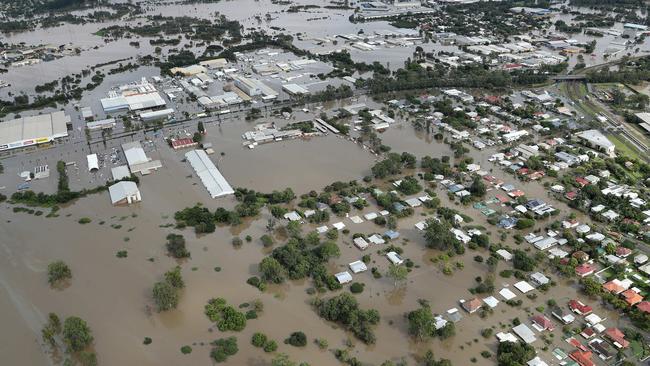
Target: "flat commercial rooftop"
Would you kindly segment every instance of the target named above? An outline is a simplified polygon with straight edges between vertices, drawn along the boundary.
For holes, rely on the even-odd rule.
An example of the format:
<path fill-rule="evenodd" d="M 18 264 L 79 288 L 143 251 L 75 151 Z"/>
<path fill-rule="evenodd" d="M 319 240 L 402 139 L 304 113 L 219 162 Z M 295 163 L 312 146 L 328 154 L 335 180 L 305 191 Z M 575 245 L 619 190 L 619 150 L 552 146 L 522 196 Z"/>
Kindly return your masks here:
<path fill-rule="evenodd" d="M 186 153 L 185 156 L 188 161 L 199 177 L 213 199 L 227 195 L 234 194 L 234 190 L 229 184 L 210 159 L 204 150 L 193 150 Z"/>
<path fill-rule="evenodd" d="M 19 118 L 4 122 L 0 122 L 0 150 L 4 150 L 16 148 L 48 142 L 58 138 L 67 136 L 67 124 L 72 120 L 62 111 L 58 111 L 53 113 Z"/>

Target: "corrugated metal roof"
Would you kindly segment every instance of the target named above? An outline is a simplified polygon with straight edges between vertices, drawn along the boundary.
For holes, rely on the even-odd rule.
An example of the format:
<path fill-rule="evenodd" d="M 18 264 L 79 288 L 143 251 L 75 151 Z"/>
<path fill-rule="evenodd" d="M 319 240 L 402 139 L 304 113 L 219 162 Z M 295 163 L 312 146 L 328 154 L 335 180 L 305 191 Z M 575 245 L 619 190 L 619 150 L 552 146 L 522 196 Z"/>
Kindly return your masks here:
<path fill-rule="evenodd" d="M 194 150 L 186 153 L 185 156 L 195 171 L 210 194 L 212 198 L 221 197 L 227 195 L 234 194 L 234 190 L 232 188 L 223 176 L 209 158 L 205 151 L 201 150 Z"/>

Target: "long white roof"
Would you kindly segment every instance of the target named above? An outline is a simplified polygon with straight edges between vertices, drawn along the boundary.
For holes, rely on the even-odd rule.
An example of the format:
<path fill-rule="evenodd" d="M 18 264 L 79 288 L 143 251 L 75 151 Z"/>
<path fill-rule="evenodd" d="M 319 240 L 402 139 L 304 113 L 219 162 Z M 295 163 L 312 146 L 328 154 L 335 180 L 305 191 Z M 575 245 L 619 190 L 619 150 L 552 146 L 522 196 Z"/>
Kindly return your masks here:
<path fill-rule="evenodd" d="M 191 150 L 184 155 L 195 171 L 210 194 L 212 198 L 215 198 L 227 195 L 234 194 L 234 190 L 219 171 L 203 150 Z"/>

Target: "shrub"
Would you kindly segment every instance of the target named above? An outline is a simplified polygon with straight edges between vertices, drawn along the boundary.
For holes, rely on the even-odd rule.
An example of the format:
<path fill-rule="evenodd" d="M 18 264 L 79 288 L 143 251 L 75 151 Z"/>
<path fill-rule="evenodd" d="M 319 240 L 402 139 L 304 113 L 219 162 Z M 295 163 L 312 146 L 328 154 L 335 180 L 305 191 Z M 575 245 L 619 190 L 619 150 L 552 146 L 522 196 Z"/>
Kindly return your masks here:
<path fill-rule="evenodd" d="M 214 361 L 217 363 L 225 362 L 229 356 L 235 355 L 238 351 L 237 340 L 235 337 L 230 337 L 228 338 L 218 339 L 212 343 L 213 348 L 210 354 Z"/>
<path fill-rule="evenodd" d="M 238 237 L 233 237 L 232 240 L 232 245 L 235 247 L 241 247 L 241 246 L 243 243 L 243 241 Z"/>
<path fill-rule="evenodd" d="M 270 340 L 264 345 L 263 350 L 268 353 L 276 351 L 278 346 L 276 342 L 274 340 Z"/>
<path fill-rule="evenodd" d="M 149 337 L 145 337 L 143 341 L 144 346 L 145 345 L 148 345 L 152 343 L 152 339 Z"/>
<path fill-rule="evenodd" d="M 190 252 L 186 248 L 185 244 L 185 240 L 183 236 L 178 234 L 171 233 L 166 236 L 167 240 L 166 247 L 170 254 L 175 258 L 185 258 L 190 256 Z"/>
<path fill-rule="evenodd" d="M 269 247 L 273 245 L 274 244 L 274 240 L 273 239 L 270 235 L 266 234 L 264 234 L 260 239 L 265 247 Z"/>
<path fill-rule="evenodd" d="M 190 346 L 186 345 L 180 348 L 181 352 L 181 353 L 186 354 L 190 354 L 192 352 L 192 348 Z"/>
<path fill-rule="evenodd" d="M 319 338 L 314 340 L 319 349 L 324 350 L 328 348 L 328 343 L 326 339 L 322 338 Z"/>
<path fill-rule="evenodd" d="M 92 343 L 93 339 L 90 328 L 84 320 L 78 317 L 72 316 L 65 319 L 63 326 L 63 339 L 68 348 L 68 352 L 77 352 L 81 351 Z"/>
<path fill-rule="evenodd" d="M 252 345 L 259 348 L 264 347 L 264 346 L 267 342 L 267 336 L 262 333 L 257 332 L 252 335 L 251 342 Z"/>
<path fill-rule="evenodd" d="M 48 281 L 50 285 L 55 285 L 62 281 L 70 279 L 72 276 L 71 270 L 65 262 L 61 261 L 56 261 L 49 264 L 47 268 L 48 276 Z"/>
<path fill-rule="evenodd" d="M 206 315 L 211 321 L 216 322 L 217 326 L 220 331 L 240 331 L 244 329 L 246 325 L 246 316 L 231 306 L 227 305 L 226 300 L 222 298 L 214 298 L 209 300 L 205 307 L 204 311 Z"/>
<path fill-rule="evenodd" d="M 289 338 L 285 339 L 285 344 L 289 344 L 296 347 L 302 347 L 306 346 L 307 342 L 307 339 L 305 334 L 301 331 L 297 331 L 292 333 Z"/>
<path fill-rule="evenodd" d="M 83 217 L 78 220 L 79 225 L 80 224 L 87 224 L 91 222 L 92 221 L 90 218 L 86 217 Z"/>
<path fill-rule="evenodd" d="M 362 293 L 364 289 L 364 284 L 362 283 L 354 282 L 350 287 L 350 291 L 355 294 Z"/>

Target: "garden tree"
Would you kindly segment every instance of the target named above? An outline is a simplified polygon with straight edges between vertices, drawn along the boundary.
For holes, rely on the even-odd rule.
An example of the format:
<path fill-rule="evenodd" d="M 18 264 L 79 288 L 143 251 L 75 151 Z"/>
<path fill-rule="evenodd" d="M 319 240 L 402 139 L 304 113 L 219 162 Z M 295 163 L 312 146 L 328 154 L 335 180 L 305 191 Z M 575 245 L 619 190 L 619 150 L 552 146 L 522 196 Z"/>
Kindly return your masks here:
<path fill-rule="evenodd" d="M 153 288 L 152 292 L 153 298 L 156 304 L 159 311 L 165 311 L 173 309 L 177 307 L 179 299 L 179 295 L 176 288 L 169 283 L 165 281 L 161 281 L 156 283 Z"/>
<path fill-rule="evenodd" d="M 482 180 L 483 179 L 478 176 L 476 176 L 473 181 L 469 188 L 470 193 L 475 197 L 483 197 L 486 193 L 486 187 Z"/>
<path fill-rule="evenodd" d="M 452 366 L 452 364 L 450 360 L 446 359 L 435 360 L 434 353 L 430 350 L 428 350 L 425 354 L 421 362 L 422 366 Z"/>
<path fill-rule="evenodd" d="M 585 293 L 590 296 L 594 296 L 602 294 L 602 285 L 595 279 L 591 277 L 585 277 L 580 280 L 581 284 Z"/>
<path fill-rule="evenodd" d="M 371 169 L 372 172 L 375 178 L 383 179 L 389 176 L 399 174 L 404 166 L 405 167 L 410 169 L 415 168 L 416 164 L 416 159 L 414 155 L 405 152 L 400 155 L 396 153 L 389 153 L 385 159 L 375 164 Z"/>
<path fill-rule="evenodd" d="M 391 265 L 388 271 L 387 276 L 392 279 L 394 280 L 394 285 L 397 286 L 397 284 L 401 282 L 406 280 L 408 273 L 408 269 L 404 266 L 400 266 L 392 264 Z"/>
<path fill-rule="evenodd" d="M 300 223 L 297 221 L 291 221 L 286 225 L 286 229 L 289 236 L 292 237 L 300 237 L 301 235 L 302 229 Z"/>
<path fill-rule="evenodd" d="M 645 331 L 650 331 L 650 313 L 641 310 L 637 308 L 634 308 L 628 313 L 633 324 L 638 328 Z"/>
<path fill-rule="evenodd" d="M 240 331 L 244 329 L 246 325 L 246 315 L 238 311 L 233 307 L 227 304 L 226 300 L 222 298 L 211 298 L 205 306 L 205 310 L 204 311 L 206 315 L 211 321 L 216 322 L 217 326 L 220 331 Z"/>
<path fill-rule="evenodd" d="M 455 335 L 455 326 L 453 322 L 447 322 L 446 325 L 439 329 L 436 332 L 440 339 L 447 339 Z"/>
<path fill-rule="evenodd" d="M 316 299 L 314 302 L 320 316 L 327 320 L 339 323 L 354 334 L 358 338 L 366 344 L 375 344 L 376 338 L 371 326 L 378 324 L 380 320 L 379 312 L 373 309 L 367 310 L 360 309 L 357 301 L 351 294 L 344 293 L 326 300 L 320 299 Z"/>
<path fill-rule="evenodd" d="M 536 352 L 533 346 L 520 342 L 502 342 L 498 344 L 497 357 L 498 366 L 515 366 L 526 365 L 528 361 L 535 357 Z"/>
<path fill-rule="evenodd" d="M 48 274 L 48 281 L 51 286 L 59 284 L 63 281 L 71 279 L 72 273 L 70 269 L 66 263 L 60 260 L 48 264 L 47 270 Z"/>
<path fill-rule="evenodd" d="M 476 244 L 480 247 L 485 248 L 487 249 L 490 245 L 489 240 L 489 236 L 485 234 L 481 234 L 479 235 L 473 235 L 471 238 L 471 242 L 475 243 Z"/>
<path fill-rule="evenodd" d="M 521 218 L 517 221 L 516 226 L 516 228 L 520 230 L 521 230 L 533 227 L 535 224 L 535 220 L 533 219 L 525 218 Z"/>
<path fill-rule="evenodd" d="M 527 256 L 525 252 L 521 250 L 515 250 L 513 254 L 513 267 L 516 269 L 527 272 L 534 270 L 537 264 L 534 258 Z"/>
<path fill-rule="evenodd" d="M 430 308 L 428 306 L 424 306 L 416 310 L 409 312 L 407 316 L 408 324 L 408 333 L 420 341 L 425 341 L 434 336 L 436 331 L 435 325 L 435 321 Z"/>
<path fill-rule="evenodd" d="M 180 289 L 184 287 L 185 286 L 184 281 L 181 274 L 181 267 L 177 265 L 174 269 L 167 271 L 164 275 L 165 281 L 175 288 Z"/>
<path fill-rule="evenodd" d="M 64 342 L 68 348 L 68 352 L 72 353 L 82 351 L 92 343 L 93 339 L 90 328 L 84 320 L 76 316 L 72 316 L 65 319 L 62 332 Z"/>
<path fill-rule="evenodd" d="M 436 175 L 442 175 L 446 176 L 450 175 L 452 171 L 447 158 L 447 161 L 442 161 L 438 158 L 432 158 L 429 156 L 424 156 L 421 161 L 421 168 L 424 170 Z"/>
<path fill-rule="evenodd" d="M 410 176 L 403 178 L 400 184 L 397 188 L 400 192 L 406 195 L 412 195 L 421 191 L 422 187 L 414 177 Z"/>
<path fill-rule="evenodd" d="M 204 233 L 211 233 L 216 230 L 215 221 L 217 217 L 216 213 L 213 215 L 207 208 L 197 205 L 174 213 L 174 217 L 178 225 L 194 227 L 197 234 Z"/>
<path fill-rule="evenodd" d="M 260 270 L 262 279 L 268 282 L 278 284 L 284 282 L 285 277 L 285 272 L 282 266 L 277 260 L 272 257 L 266 257 L 260 262 L 259 269 Z"/>
<path fill-rule="evenodd" d="M 229 337 L 216 340 L 211 343 L 213 347 L 210 354 L 211 358 L 217 363 L 225 362 L 229 357 L 234 355 L 238 352 L 237 337 Z"/>
<path fill-rule="evenodd" d="M 183 236 L 178 234 L 171 233 L 166 236 L 167 241 L 166 246 L 169 253 L 175 258 L 186 258 L 190 256 L 190 252 L 186 248 L 185 244 L 185 240 Z"/>
<path fill-rule="evenodd" d="M 426 221 L 428 225 L 425 231 L 424 236 L 428 247 L 436 250 L 446 251 L 456 247 L 461 244 L 450 230 L 453 227 L 445 220 L 440 220 L 430 219 Z"/>

